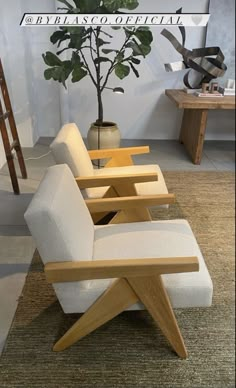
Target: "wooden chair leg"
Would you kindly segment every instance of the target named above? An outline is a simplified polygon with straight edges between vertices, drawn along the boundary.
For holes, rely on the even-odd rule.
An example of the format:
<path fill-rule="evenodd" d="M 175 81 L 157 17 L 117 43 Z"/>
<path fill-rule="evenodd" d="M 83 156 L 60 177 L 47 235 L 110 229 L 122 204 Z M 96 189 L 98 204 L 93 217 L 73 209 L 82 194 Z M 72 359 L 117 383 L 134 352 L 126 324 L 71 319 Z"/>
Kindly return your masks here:
<path fill-rule="evenodd" d="M 93 223 L 96 225 L 100 221 L 108 215 L 109 215 L 109 212 L 103 212 L 101 213 L 95 213 L 91 214 L 92 220 L 93 218 Z M 106 193 L 103 198 L 110 198 L 117 197 L 117 193 L 115 191 L 111 186 Z"/>
<path fill-rule="evenodd" d="M 61 351 L 72 345 L 79 340 L 107 322 L 138 301 L 138 297 L 125 279 L 117 279 L 101 296 L 84 314 L 66 333 L 55 345 L 53 349 L 55 351 Z"/>
<path fill-rule="evenodd" d="M 105 168 L 115 167 L 132 166 L 134 164 L 131 156 L 126 154 L 125 154 L 118 156 L 114 157 L 114 156 L 106 163 Z"/>
<path fill-rule="evenodd" d="M 110 224 L 130 223 L 133 222 L 140 222 L 151 221 L 152 219 L 149 210 L 146 208 L 138 208 L 134 209 L 124 210 L 119 212 L 114 216 L 110 222 Z"/>
<path fill-rule="evenodd" d="M 128 278 L 127 280 L 141 300 L 172 346 L 178 355 L 182 358 L 187 358 L 188 354 L 177 322 L 175 316 L 162 280 L 160 276 L 155 275 L 151 277 L 141 277 Z"/>
<path fill-rule="evenodd" d="M 140 222 L 151 221 L 152 219 L 149 210 L 146 208 L 136 208 L 132 209 L 129 209 L 118 212 L 116 216 L 112 219 L 110 223 L 113 224 L 125 223 L 136 222 Z M 134 184 L 127 184 L 123 185 L 118 185 L 114 186 L 114 189 L 117 194 L 118 197 L 139 196 L 138 195 L 136 188 Z"/>

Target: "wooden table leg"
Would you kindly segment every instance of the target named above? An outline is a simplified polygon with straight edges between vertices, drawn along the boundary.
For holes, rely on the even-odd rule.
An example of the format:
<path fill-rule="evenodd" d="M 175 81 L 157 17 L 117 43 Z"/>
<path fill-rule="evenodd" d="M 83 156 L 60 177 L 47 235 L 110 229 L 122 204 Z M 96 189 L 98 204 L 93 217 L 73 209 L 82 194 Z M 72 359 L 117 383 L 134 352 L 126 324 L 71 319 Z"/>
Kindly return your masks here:
<path fill-rule="evenodd" d="M 199 164 L 201 163 L 203 147 L 205 135 L 208 114 L 208 110 L 198 109 L 185 109 L 184 112 L 181 130 L 180 137 L 180 142 L 184 144 L 187 150 L 191 157 L 194 164 Z"/>

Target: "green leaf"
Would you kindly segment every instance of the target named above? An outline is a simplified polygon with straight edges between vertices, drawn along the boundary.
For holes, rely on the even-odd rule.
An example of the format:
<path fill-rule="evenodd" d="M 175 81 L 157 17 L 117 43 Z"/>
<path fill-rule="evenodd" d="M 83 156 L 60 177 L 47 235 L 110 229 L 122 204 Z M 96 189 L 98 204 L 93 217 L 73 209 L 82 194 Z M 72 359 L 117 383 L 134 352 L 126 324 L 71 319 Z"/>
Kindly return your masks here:
<path fill-rule="evenodd" d="M 118 63 L 115 67 L 115 73 L 117 76 L 117 77 L 121 79 L 121 80 L 128 76 L 130 72 L 130 67 L 122 64 L 120 63 Z"/>
<path fill-rule="evenodd" d="M 63 67 L 55 67 L 45 70 L 44 75 L 45 79 L 48 80 L 52 78 L 55 81 L 57 81 L 61 83 L 65 86 L 65 73 Z"/>
<path fill-rule="evenodd" d="M 141 62 L 139 59 L 132 57 L 131 60 L 133 63 L 139 65 Z"/>
<path fill-rule="evenodd" d="M 120 9 L 120 8 L 124 9 L 133 10 L 138 7 L 139 4 L 137 0 L 104 0 L 103 2 L 105 7 L 111 12 L 114 12 Z"/>
<path fill-rule="evenodd" d="M 54 70 L 54 68 L 49 68 L 45 70 L 44 75 L 44 76 L 46 80 L 50 80 L 53 76 Z"/>
<path fill-rule="evenodd" d="M 77 65 L 74 68 L 73 72 L 72 73 L 72 81 L 73 83 L 78 82 L 86 76 L 88 75 L 87 70 L 83 69 L 81 66 Z"/>
<path fill-rule="evenodd" d="M 66 40 L 70 39 L 70 35 L 67 34 L 67 30 L 65 29 L 63 30 L 55 31 L 50 38 L 50 41 L 54 44 L 58 43 L 57 47 L 60 47 L 61 43 Z"/>
<path fill-rule="evenodd" d="M 120 52 L 118 50 L 110 49 L 102 49 L 102 52 L 105 54 L 109 54 L 113 52 Z"/>
<path fill-rule="evenodd" d="M 80 35 L 78 34 L 71 34 L 70 38 L 71 38 L 70 42 L 68 46 L 70 48 L 80 50 L 82 45 L 86 39 L 82 39 L 84 38 Z"/>
<path fill-rule="evenodd" d="M 66 27 L 67 32 L 73 34 L 82 36 L 86 34 L 87 34 L 87 32 L 85 28 L 83 27 L 78 27 L 68 26 L 70 27 Z"/>
<path fill-rule="evenodd" d="M 134 32 L 131 30 L 127 28 L 124 28 L 125 34 L 127 38 L 130 38 L 133 34 L 134 36 Z"/>
<path fill-rule="evenodd" d="M 73 7 L 67 0 L 57 0 L 67 6 L 70 10 L 74 8 Z"/>
<path fill-rule="evenodd" d="M 77 3 L 79 3 L 79 5 L 77 5 L 80 9 L 81 13 L 89 13 L 95 11 L 100 5 L 101 0 L 81 0 Z"/>
<path fill-rule="evenodd" d="M 136 34 L 135 35 L 143 45 L 148 46 L 152 43 L 153 39 L 153 36 L 151 31 L 146 29 L 146 28 L 139 27 L 134 34 Z"/>
<path fill-rule="evenodd" d="M 61 31 L 62 30 L 58 31 L 55 31 L 50 38 L 50 41 L 54 44 L 61 40 L 63 37 L 64 39 L 64 37 L 66 33 L 66 31 Z"/>
<path fill-rule="evenodd" d="M 104 6 L 103 5 L 99 6 L 96 10 L 96 14 L 109 14 L 109 10 Z"/>
<path fill-rule="evenodd" d="M 45 79 L 48 80 L 52 78 L 52 79 L 61 83 L 66 87 L 65 82 L 68 77 L 73 69 L 71 61 L 67 60 L 68 61 L 61 61 L 57 64 L 51 68 L 45 70 L 44 75 Z"/>
<path fill-rule="evenodd" d="M 47 54 L 43 54 L 43 58 L 45 63 L 49 66 L 61 66 L 62 62 L 56 55 L 48 51 L 48 52 L 45 53 Z"/>
<path fill-rule="evenodd" d="M 70 60 L 66 60 L 62 62 L 62 64 L 64 68 L 66 71 L 70 71 L 70 73 L 73 69 L 73 68 L 72 64 Z"/>
<path fill-rule="evenodd" d="M 51 70 L 53 70 L 52 72 L 52 76 L 53 80 L 57 81 L 62 82 L 62 78 L 64 82 L 64 78 L 65 78 L 63 75 L 63 67 L 56 67 Z"/>
<path fill-rule="evenodd" d="M 136 0 L 123 0 L 122 3 L 123 3 L 121 7 L 122 8 L 129 9 L 127 10 L 132 10 L 136 9 L 139 5 L 139 2 Z"/>
<path fill-rule="evenodd" d="M 120 7 L 121 0 L 104 0 L 104 2 L 103 2 L 105 7 L 107 8 L 109 12 L 113 12 L 118 10 Z"/>
<path fill-rule="evenodd" d="M 96 58 L 94 61 L 95 64 L 98 64 L 104 62 L 112 62 L 109 58 L 103 57 L 98 57 L 100 58 Z"/>
<path fill-rule="evenodd" d="M 142 44 L 138 46 L 140 47 L 139 48 L 144 58 L 145 57 L 151 52 L 151 46 L 147 46 Z"/>
<path fill-rule="evenodd" d="M 71 38 L 70 37 L 69 35 L 65 35 L 58 43 L 57 47 L 59 48 L 62 42 Z"/>
<path fill-rule="evenodd" d="M 132 48 L 134 57 L 135 56 L 141 56 L 145 57 L 150 53 L 151 49 L 151 47 L 150 46 L 146 46 L 142 44 L 138 45 L 138 44 L 135 40 L 133 41 L 128 43 L 126 47 L 128 47 Z"/>
<path fill-rule="evenodd" d="M 129 63 L 131 67 L 131 68 L 136 76 L 138 78 L 139 78 L 139 74 L 137 70 L 132 63 L 133 62 L 129 62 Z"/>
<path fill-rule="evenodd" d="M 124 53 L 124 51 L 121 52 L 120 51 L 116 57 L 116 61 L 118 62 L 121 62 L 124 58 L 125 51 Z"/>
<path fill-rule="evenodd" d="M 78 9 L 80 6 L 80 1 L 82 0 L 73 0 L 73 1 L 75 4 Z"/>
<path fill-rule="evenodd" d="M 82 62 L 80 57 L 78 53 L 74 52 L 73 51 L 71 60 L 72 66 L 77 65 L 78 65 L 82 66 L 83 64 L 83 62 Z"/>
<path fill-rule="evenodd" d="M 63 65 L 61 75 L 61 81 L 65 87 L 66 89 L 65 81 L 67 80 L 73 69 L 71 62 L 72 61 L 66 60 L 68 61 L 63 61 Z"/>

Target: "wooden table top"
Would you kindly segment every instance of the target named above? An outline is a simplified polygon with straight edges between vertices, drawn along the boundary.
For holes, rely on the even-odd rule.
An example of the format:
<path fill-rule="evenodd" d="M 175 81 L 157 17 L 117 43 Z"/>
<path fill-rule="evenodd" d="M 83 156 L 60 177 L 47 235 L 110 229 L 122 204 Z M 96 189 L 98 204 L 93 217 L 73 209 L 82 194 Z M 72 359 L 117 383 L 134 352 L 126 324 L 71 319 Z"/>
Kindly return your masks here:
<path fill-rule="evenodd" d="M 166 96 L 167 96 L 175 103 L 178 108 L 183 109 L 235 109 L 235 96 L 212 97 L 200 97 L 193 95 L 185 93 L 183 89 L 177 90 L 179 89 L 167 89 L 165 92 Z"/>

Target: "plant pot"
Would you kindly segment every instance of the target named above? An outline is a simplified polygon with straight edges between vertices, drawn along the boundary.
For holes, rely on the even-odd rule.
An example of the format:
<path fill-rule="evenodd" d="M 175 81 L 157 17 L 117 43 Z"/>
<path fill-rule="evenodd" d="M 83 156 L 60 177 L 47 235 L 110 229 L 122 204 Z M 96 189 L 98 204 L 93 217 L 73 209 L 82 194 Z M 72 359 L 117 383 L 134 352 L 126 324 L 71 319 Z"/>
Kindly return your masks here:
<path fill-rule="evenodd" d="M 120 146 L 120 141 L 121 137 L 120 132 L 116 124 L 112 122 L 103 122 L 103 126 L 99 127 L 94 123 L 92 123 L 90 129 L 89 129 L 87 138 L 89 147 L 91 149 L 100 149 L 115 148 L 119 148 Z"/>
<path fill-rule="evenodd" d="M 121 135 L 119 129 L 115 123 L 111 122 L 103 122 L 102 126 L 98 127 L 98 125 L 94 123 L 92 123 L 90 129 L 89 129 L 87 137 L 89 149 L 93 150 L 94 149 L 102 149 L 119 148 L 120 146 Z M 100 166 L 104 166 L 106 162 L 106 159 L 104 159 L 100 161 Z"/>

